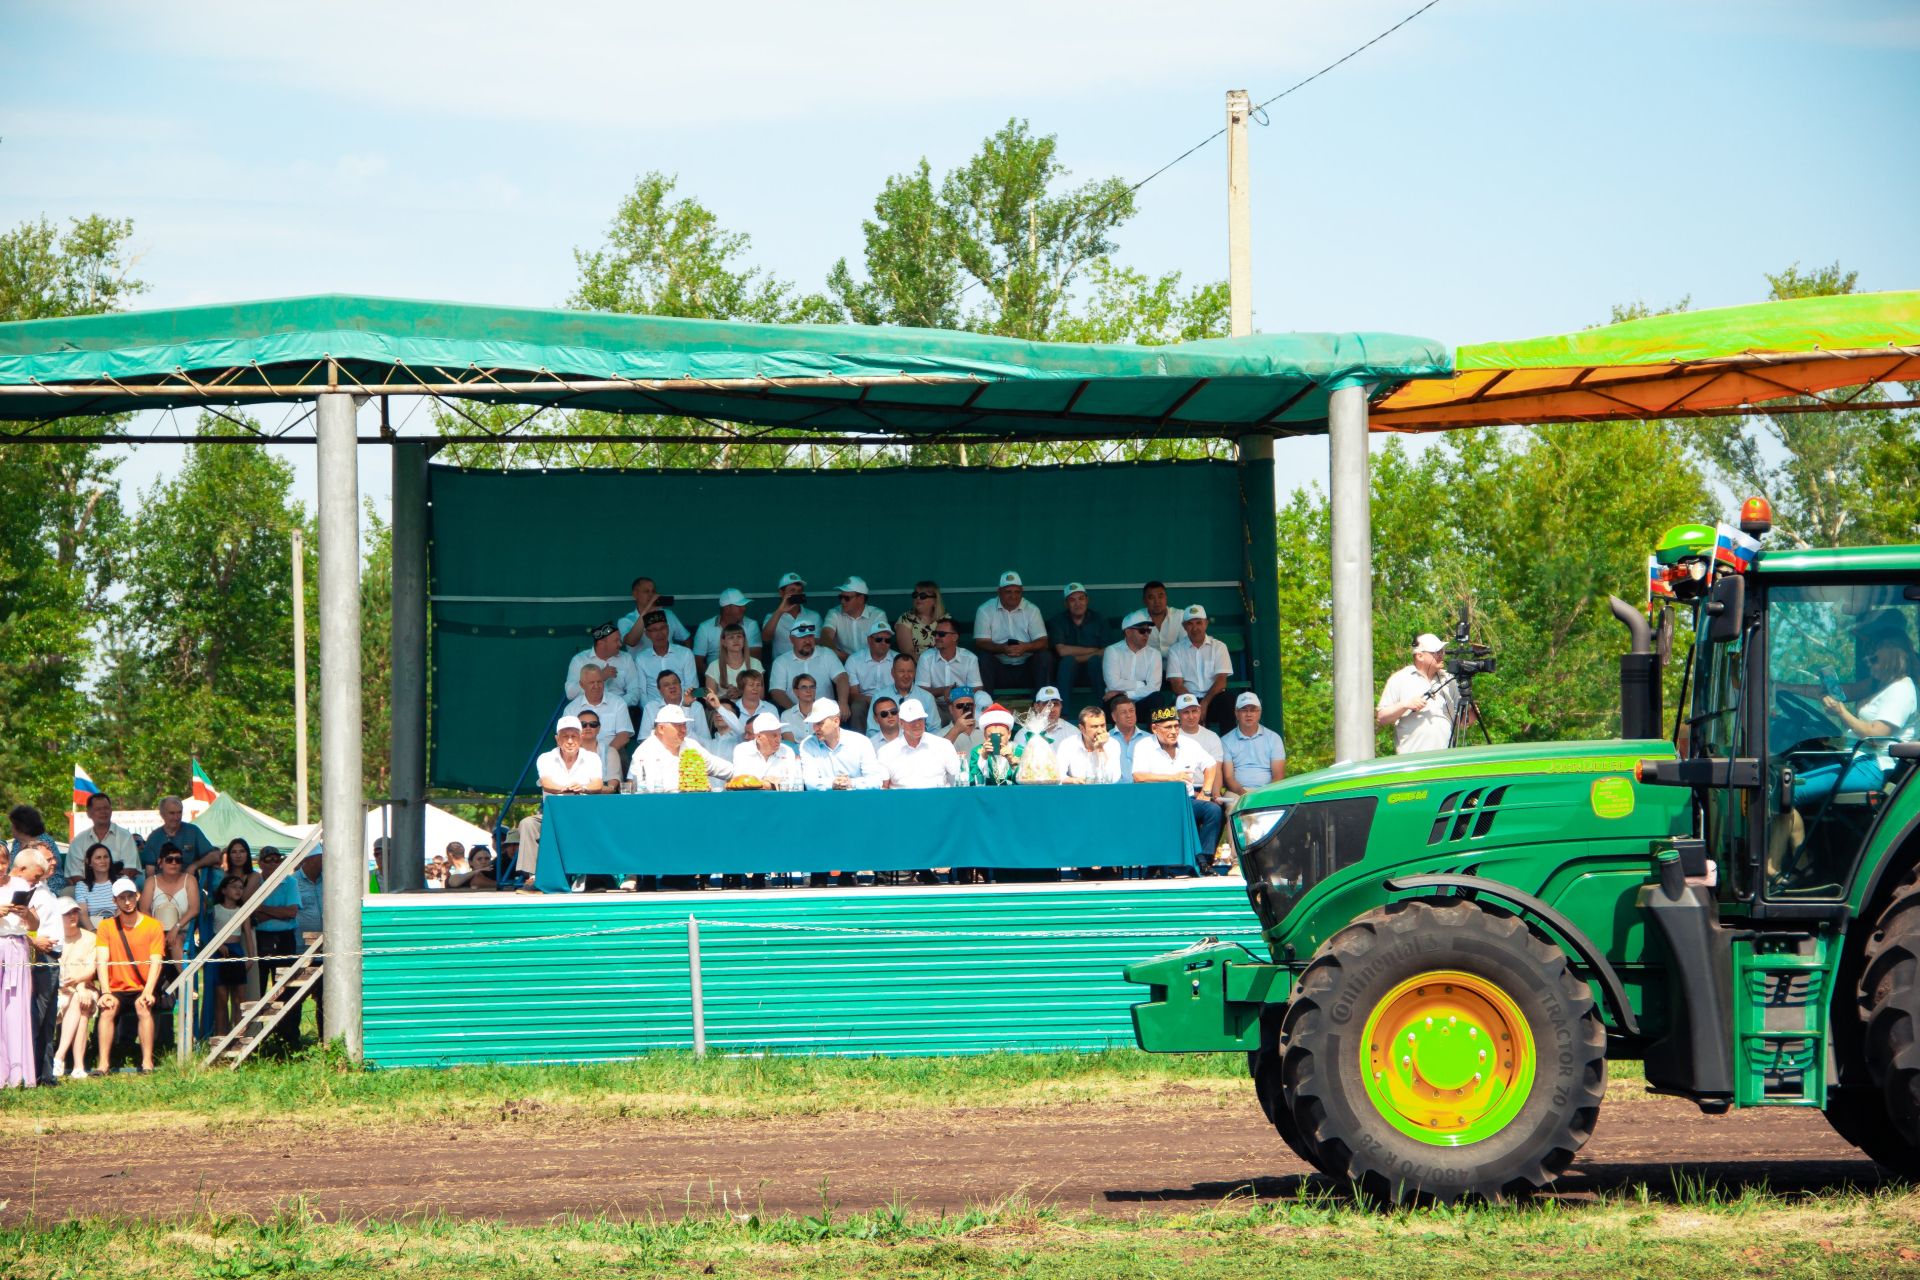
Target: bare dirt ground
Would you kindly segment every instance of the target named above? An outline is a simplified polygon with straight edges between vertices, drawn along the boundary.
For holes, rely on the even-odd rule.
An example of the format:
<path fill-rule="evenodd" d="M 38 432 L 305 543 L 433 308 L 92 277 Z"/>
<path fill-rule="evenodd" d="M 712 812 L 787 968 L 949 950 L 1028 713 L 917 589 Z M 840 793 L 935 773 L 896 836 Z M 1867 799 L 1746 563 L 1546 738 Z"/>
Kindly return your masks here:
<path fill-rule="evenodd" d="M 538 1222 L 569 1214 L 655 1217 L 718 1211 L 813 1214 L 827 1198 L 844 1214 L 900 1201 L 919 1211 L 958 1210 L 1010 1196 L 1115 1214 L 1205 1206 L 1235 1194 L 1283 1195 L 1320 1182 L 1258 1118 L 1239 1108 L 1187 1107 L 1145 1101 L 1019 1109 L 984 1109 L 701 1124 L 560 1119 L 513 1108 L 448 1126 L 342 1127 L 276 1135 L 268 1117 L 247 1128 L 195 1135 L 130 1126 L 88 1136 L 18 1134 L 0 1148 L 1 1220 L 90 1214 L 172 1217 L 200 1210 L 268 1215 L 297 1195 L 323 1217 L 389 1218 L 410 1214 Z M 1729 1187 L 1762 1183 L 1777 1191 L 1877 1185 L 1877 1168 L 1833 1134 L 1817 1112 L 1769 1110 L 1709 1118 L 1682 1101 L 1643 1099 L 1604 1107 L 1597 1134 L 1556 1192 L 1572 1199 L 1646 1182 L 1658 1193 L 1682 1176 Z"/>

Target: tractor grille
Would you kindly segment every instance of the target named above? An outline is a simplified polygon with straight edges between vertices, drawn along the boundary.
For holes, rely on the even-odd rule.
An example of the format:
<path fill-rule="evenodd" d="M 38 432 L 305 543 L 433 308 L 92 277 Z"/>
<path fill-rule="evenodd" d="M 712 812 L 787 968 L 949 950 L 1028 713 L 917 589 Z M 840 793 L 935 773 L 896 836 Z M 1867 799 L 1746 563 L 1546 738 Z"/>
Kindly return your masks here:
<path fill-rule="evenodd" d="M 1495 818 L 1508 790 L 1506 786 L 1452 792 L 1442 799 L 1430 831 L 1428 844 L 1432 845 L 1485 837 L 1492 829 Z"/>

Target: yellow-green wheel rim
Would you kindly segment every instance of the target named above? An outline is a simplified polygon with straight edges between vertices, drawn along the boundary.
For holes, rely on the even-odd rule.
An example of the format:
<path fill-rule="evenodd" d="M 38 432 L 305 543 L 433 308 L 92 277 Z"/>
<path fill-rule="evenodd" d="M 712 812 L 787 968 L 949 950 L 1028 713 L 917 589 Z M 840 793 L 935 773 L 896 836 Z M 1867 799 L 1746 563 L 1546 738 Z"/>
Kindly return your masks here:
<path fill-rule="evenodd" d="M 1359 1053 L 1362 1078 L 1372 1104 L 1394 1128 L 1424 1143 L 1460 1147 L 1495 1136 L 1519 1114 L 1530 1093 L 1536 1067 L 1534 1039 L 1516 1003 L 1497 983 L 1460 971 L 1431 971 L 1402 982 L 1377 1003 L 1365 1024 Z"/>

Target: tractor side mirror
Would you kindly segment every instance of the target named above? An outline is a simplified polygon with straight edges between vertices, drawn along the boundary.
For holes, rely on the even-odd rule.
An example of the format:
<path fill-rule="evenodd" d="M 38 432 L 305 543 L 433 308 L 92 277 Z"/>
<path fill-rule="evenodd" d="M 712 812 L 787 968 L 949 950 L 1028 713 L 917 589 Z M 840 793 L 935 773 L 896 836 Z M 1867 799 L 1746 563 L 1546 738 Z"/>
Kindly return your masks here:
<path fill-rule="evenodd" d="M 1722 644 L 1737 640 L 1741 635 L 1744 613 L 1744 576 L 1728 572 L 1713 584 L 1710 598 L 1705 609 L 1710 618 L 1708 637 L 1710 644 Z"/>

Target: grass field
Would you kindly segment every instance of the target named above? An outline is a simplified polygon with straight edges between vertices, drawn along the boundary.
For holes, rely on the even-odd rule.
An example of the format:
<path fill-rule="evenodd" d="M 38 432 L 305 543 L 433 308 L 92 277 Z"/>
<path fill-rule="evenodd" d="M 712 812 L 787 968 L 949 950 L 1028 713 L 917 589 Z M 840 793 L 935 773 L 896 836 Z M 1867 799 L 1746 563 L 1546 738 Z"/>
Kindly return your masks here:
<path fill-rule="evenodd" d="M 1180 1276 L 1185 1280 L 1237 1280 L 1277 1274 L 1291 1280 L 1513 1276 L 1621 1278 L 1840 1277 L 1920 1274 L 1920 1194 L 1890 1191 L 1796 1200 L 1750 1191 L 1729 1199 L 1702 1185 L 1665 1204 L 1633 1193 L 1582 1207 L 1550 1202 L 1512 1208 L 1423 1209 L 1375 1215 L 1333 1198 L 1227 1203 L 1203 1211 L 1125 1219 L 1059 1212 L 1017 1201 L 932 1218 L 899 1206 L 868 1214 L 841 1215 L 825 1204 L 817 1215 L 764 1220 L 748 1215 L 656 1222 L 591 1219 L 524 1228 L 446 1220 L 323 1224 L 296 1203 L 266 1222 L 208 1215 L 167 1224 L 81 1222 L 0 1230 L 0 1251 L 9 1275 L 68 1280 L 84 1277 L 165 1278 L 399 1274 L 429 1280 L 441 1277 L 719 1276 L 1058 1277 Z"/>

